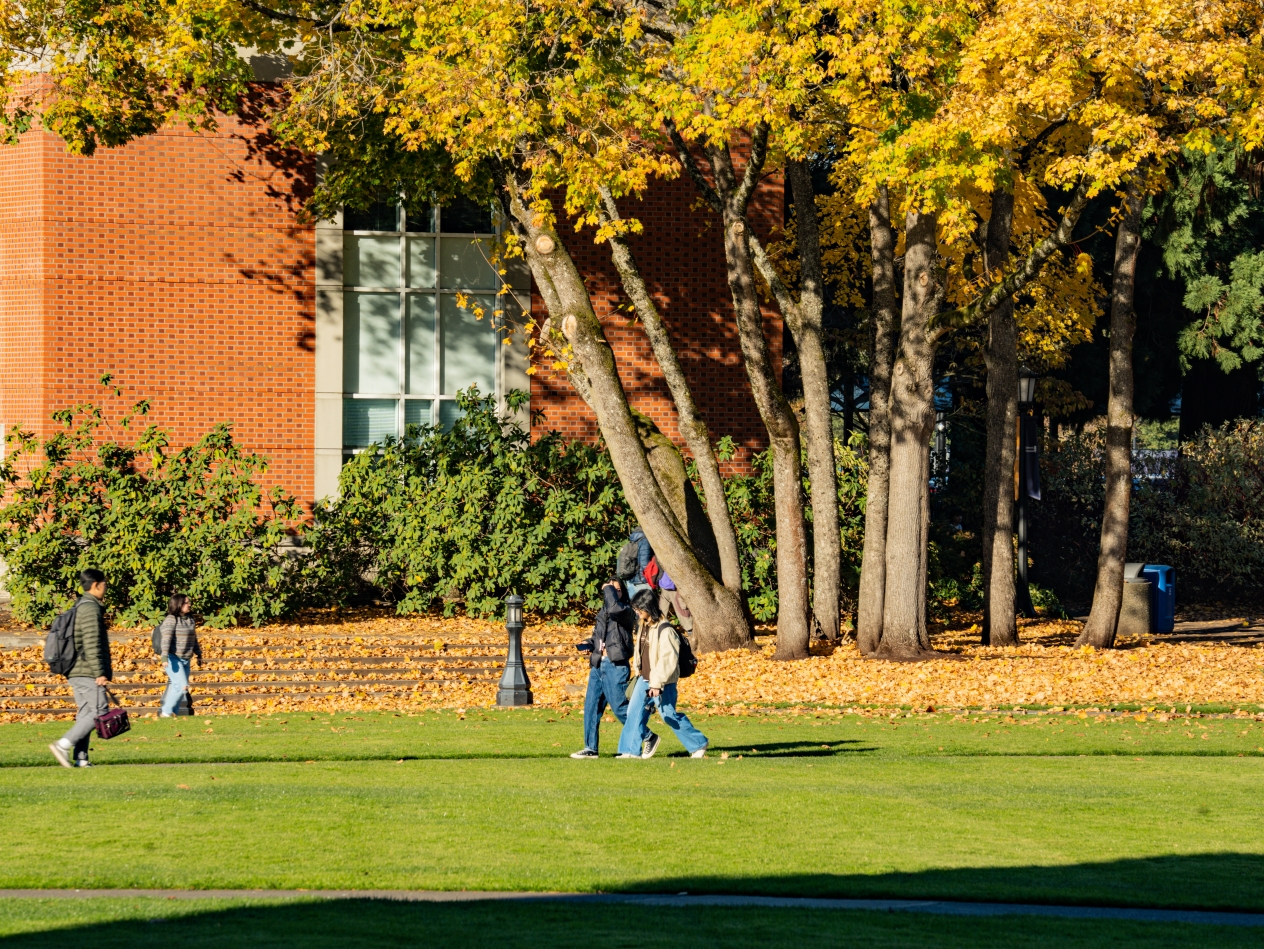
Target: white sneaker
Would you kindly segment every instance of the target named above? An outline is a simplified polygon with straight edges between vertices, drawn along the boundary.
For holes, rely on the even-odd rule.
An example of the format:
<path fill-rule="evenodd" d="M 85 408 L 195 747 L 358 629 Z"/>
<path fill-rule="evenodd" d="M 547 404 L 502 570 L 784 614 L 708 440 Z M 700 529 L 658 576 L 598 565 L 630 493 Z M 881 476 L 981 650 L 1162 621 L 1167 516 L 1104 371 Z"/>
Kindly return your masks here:
<path fill-rule="evenodd" d="M 653 757 L 659 747 L 661 740 L 660 736 L 651 732 L 651 736 L 643 742 L 641 758 L 645 759 L 649 759 Z"/>
<path fill-rule="evenodd" d="M 599 756 L 598 752 L 586 748 L 569 755 L 570 758 L 579 760 L 594 759 L 598 758 Z"/>
<path fill-rule="evenodd" d="M 173 713 L 165 712 L 159 714 L 159 718 L 170 718 L 175 717 Z"/>
<path fill-rule="evenodd" d="M 48 746 L 50 750 L 60 765 L 66 768 L 71 768 L 75 767 L 65 750 L 56 742 Z"/>
<path fill-rule="evenodd" d="M 709 747 L 709 744 L 691 753 L 690 757 L 698 759 L 704 758 Z"/>
<path fill-rule="evenodd" d="M 77 760 L 74 766 L 77 768 L 84 768 L 93 767 L 90 761 L 86 758 L 77 759 Z"/>
<path fill-rule="evenodd" d="M 622 753 L 616 756 L 619 759 L 630 759 L 641 760 L 642 756 L 641 755 L 626 753 Z"/>

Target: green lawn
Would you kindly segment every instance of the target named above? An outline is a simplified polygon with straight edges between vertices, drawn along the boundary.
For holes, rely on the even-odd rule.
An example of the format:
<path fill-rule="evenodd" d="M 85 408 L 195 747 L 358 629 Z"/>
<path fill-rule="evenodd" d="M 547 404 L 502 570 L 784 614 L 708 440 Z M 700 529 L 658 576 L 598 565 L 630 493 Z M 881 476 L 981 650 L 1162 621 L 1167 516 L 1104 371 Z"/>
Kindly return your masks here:
<path fill-rule="evenodd" d="M 694 720 L 710 738 L 713 752 L 748 757 L 847 757 L 1093 755 L 1264 756 L 1264 723 L 1249 719 L 1181 717 L 1168 722 L 1137 722 L 1132 715 L 1078 718 L 1075 714 L 1014 716 L 972 713 L 968 716 L 920 714 L 896 718 L 806 713 L 802 715 L 758 713 L 743 715 L 693 713 Z M 109 743 L 96 742 L 93 759 L 101 763 L 412 759 L 453 758 L 553 758 L 576 750 L 583 741 L 579 711 L 520 710 L 512 712 L 472 710 L 459 718 L 455 712 L 428 712 L 412 716 L 383 713 L 199 717 L 172 720 L 138 719 L 130 733 Z M 0 726 L 0 766 L 54 764 L 46 745 L 66 729 L 68 721 Z M 602 727 L 603 753 L 613 754 L 619 731 L 613 722 Z M 668 737 L 659 755 L 684 752 L 659 721 L 653 726 Z"/>
<path fill-rule="evenodd" d="M 1259 929 L 1090 920 L 1076 921 L 1026 917 L 962 918 L 864 912 L 737 908 L 690 909 L 542 904 L 410 904 L 387 902 L 168 901 L 151 899 L 0 900 L 0 940 L 7 949 L 57 949 L 78 945 L 102 949 L 226 949 L 331 949 L 421 946 L 496 949 L 509 945 L 526 949 L 642 949 L 646 946 L 687 946 L 691 949 L 760 949 L 792 945 L 799 949 L 834 949 L 838 946 L 913 949 L 931 946 L 965 949 L 1045 949 L 1052 947 L 1155 949 L 1213 946 L 1229 949 L 1259 946 Z"/>
<path fill-rule="evenodd" d="M 96 770 L 76 773 L 53 767 L 45 746 L 65 725 L 0 725 L 0 806 L 7 859 L 0 866 L 0 887 L 204 887 L 632 890 L 969 899 L 1264 910 L 1264 757 L 1254 750 L 1261 724 L 1219 719 L 1140 724 L 1041 716 L 1041 724 L 1007 724 L 1004 716 L 916 717 L 878 721 L 858 717 L 696 716 L 713 741 L 714 756 L 700 762 L 684 758 L 672 737 L 654 761 L 572 761 L 563 755 L 578 746 L 579 715 L 530 711 L 511 713 L 243 717 L 140 721 L 126 741 L 96 742 Z M 123 761 L 151 766 L 105 767 Z"/>

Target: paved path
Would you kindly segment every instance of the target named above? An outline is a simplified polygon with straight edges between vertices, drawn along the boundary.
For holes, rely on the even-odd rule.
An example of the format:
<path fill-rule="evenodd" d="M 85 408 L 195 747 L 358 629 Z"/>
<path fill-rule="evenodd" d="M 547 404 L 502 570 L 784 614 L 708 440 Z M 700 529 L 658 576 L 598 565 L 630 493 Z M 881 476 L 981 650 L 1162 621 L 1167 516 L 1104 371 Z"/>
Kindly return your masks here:
<path fill-rule="evenodd" d="M 36 898 L 149 897 L 172 899 L 244 898 L 253 899 L 378 899 L 423 902 L 470 902 L 500 900 L 623 904 L 682 907 L 711 906 L 758 907 L 912 912 L 958 916 L 994 916 L 1021 915 L 1084 919 L 1100 919 L 1240 926 L 1264 926 L 1264 913 L 1251 913 L 1055 905 L 901 900 L 829 899 L 724 895 L 588 894 L 472 891 L 366 890 L 231 890 L 125 889 L 0 889 L 0 898 Z"/>

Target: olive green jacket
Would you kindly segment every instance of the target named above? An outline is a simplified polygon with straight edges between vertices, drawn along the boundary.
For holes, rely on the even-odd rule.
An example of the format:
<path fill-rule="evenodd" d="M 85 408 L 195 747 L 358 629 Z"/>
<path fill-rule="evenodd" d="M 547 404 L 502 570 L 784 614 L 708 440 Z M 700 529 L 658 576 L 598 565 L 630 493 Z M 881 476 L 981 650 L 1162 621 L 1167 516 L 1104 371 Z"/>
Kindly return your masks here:
<path fill-rule="evenodd" d="M 83 594 L 75 606 L 74 636 L 76 651 L 76 662 L 68 674 L 68 678 L 78 677 L 95 678 L 102 676 L 112 680 L 112 663 L 103 606 L 100 600 L 89 594 Z"/>

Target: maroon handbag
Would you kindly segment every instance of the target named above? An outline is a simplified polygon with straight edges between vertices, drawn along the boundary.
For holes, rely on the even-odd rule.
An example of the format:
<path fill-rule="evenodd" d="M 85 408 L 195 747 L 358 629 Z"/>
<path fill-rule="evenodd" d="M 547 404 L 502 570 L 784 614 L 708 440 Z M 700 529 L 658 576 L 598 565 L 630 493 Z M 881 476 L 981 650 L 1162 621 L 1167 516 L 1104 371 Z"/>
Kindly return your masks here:
<path fill-rule="evenodd" d="M 116 707 L 95 718 L 94 723 L 97 734 L 102 739 L 107 740 L 130 730 L 130 720 L 126 709 L 122 708 L 117 699 L 110 690 L 106 688 L 107 697 L 113 700 Z"/>

